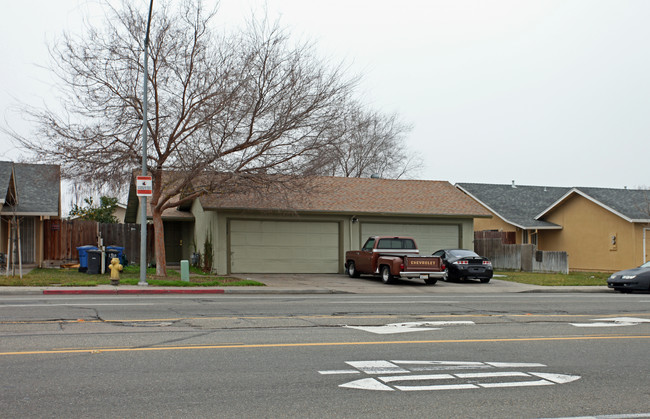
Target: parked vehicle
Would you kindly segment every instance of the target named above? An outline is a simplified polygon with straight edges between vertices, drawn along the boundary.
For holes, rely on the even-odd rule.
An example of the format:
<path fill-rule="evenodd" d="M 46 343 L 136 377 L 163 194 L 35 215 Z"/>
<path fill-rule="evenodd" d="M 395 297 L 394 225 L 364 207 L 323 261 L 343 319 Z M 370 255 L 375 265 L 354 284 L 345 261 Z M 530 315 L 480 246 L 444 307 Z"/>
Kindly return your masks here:
<path fill-rule="evenodd" d="M 461 249 L 442 249 L 433 253 L 433 255 L 441 258 L 447 270 L 445 280 L 461 280 L 471 278 L 479 279 L 483 283 L 488 283 L 493 275 L 493 269 L 491 261 L 488 258 L 482 257 L 472 251 Z"/>
<path fill-rule="evenodd" d="M 415 240 L 409 237 L 393 237 L 373 236 L 368 238 L 360 251 L 347 251 L 345 266 L 349 277 L 357 277 L 361 274 L 381 275 L 383 283 L 391 283 L 394 277 L 423 279 L 428 286 L 436 283 L 438 279 L 444 277 L 445 271 L 441 258 L 432 256 L 420 256 Z"/>
<path fill-rule="evenodd" d="M 607 279 L 607 286 L 621 292 L 630 292 L 634 290 L 650 290 L 650 261 L 649 261 L 636 268 L 620 271 L 613 274 Z"/>

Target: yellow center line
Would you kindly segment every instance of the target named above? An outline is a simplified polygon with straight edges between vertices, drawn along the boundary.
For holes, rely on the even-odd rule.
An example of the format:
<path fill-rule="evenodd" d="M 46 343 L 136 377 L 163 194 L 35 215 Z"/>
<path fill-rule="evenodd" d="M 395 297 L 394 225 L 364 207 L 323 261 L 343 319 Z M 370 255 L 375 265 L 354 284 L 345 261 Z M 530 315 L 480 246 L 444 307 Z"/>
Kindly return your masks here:
<path fill-rule="evenodd" d="M 95 348 L 27 351 L 7 352 L 0 352 L 0 356 L 19 355 L 36 355 L 59 354 L 89 353 L 93 354 L 115 352 L 136 352 L 211 349 L 289 348 L 304 347 L 345 346 L 384 345 L 427 344 L 438 343 L 442 344 L 455 343 L 488 343 L 511 342 L 529 342 L 558 341 L 597 340 L 650 339 L 650 335 L 623 336 L 619 335 L 609 335 L 607 336 L 578 336 L 556 337 L 512 338 L 471 339 L 433 340 L 378 341 L 374 342 L 324 342 L 290 343 L 252 344 L 195 345 L 191 346 L 172 346 L 143 348 L 139 347 L 125 348 Z"/>

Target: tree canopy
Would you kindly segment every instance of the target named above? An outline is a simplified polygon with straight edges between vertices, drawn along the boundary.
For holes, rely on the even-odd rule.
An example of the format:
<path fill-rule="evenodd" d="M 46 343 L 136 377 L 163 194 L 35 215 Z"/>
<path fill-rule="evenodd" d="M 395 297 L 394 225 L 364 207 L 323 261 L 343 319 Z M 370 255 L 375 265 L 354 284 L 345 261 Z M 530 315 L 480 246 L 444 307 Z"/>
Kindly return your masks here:
<path fill-rule="evenodd" d="M 179 2 L 161 1 L 154 5 L 149 46 L 149 84 L 147 128 L 147 171 L 153 178 L 153 195 L 147 202 L 154 222 L 157 274 L 166 275 L 162 212 L 186 203 L 207 192 L 221 191 L 230 192 L 264 187 L 270 175 L 282 175 L 274 180 L 277 189 L 279 179 L 289 187 L 311 175 L 366 176 L 378 172 L 388 177 L 399 177 L 412 168 L 403 151 L 403 136 L 409 130 L 396 116 L 367 110 L 353 99 L 359 78 L 348 75 L 343 65 L 330 63 L 318 57 L 313 44 L 294 41 L 288 32 L 275 23 L 253 17 L 242 29 L 229 32 L 216 30 L 213 23 L 217 10 L 205 10 L 200 1 L 186 0 Z M 11 132 L 21 147 L 29 151 L 40 161 L 61 164 L 64 179 L 112 188 L 124 185 L 142 164 L 143 86 L 143 42 L 147 25 L 148 10 L 124 0 L 119 8 L 106 4 L 106 19 L 102 26 L 88 26 L 82 35 L 65 34 L 62 40 L 51 48 L 52 67 L 58 81 L 55 87 L 60 94 L 62 109 L 26 108 L 26 112 L 33 120 L 37 132 L 28 136 Z"/>
<path fill-rule="evenodd" d="M 102 223 L 117 223 L 119 220 L 114 215 L 118 202 L 118 198 L 114 197 L 101 196 L 100 199 L 99 205 L 96 205 L 92 197 L 86 198 L 84 200 L 85 206 L 80 206 L 75 203 L 69 213 L 70 216 L 74 217 L 78 217 L 84 220 L 90 220 Z"/>

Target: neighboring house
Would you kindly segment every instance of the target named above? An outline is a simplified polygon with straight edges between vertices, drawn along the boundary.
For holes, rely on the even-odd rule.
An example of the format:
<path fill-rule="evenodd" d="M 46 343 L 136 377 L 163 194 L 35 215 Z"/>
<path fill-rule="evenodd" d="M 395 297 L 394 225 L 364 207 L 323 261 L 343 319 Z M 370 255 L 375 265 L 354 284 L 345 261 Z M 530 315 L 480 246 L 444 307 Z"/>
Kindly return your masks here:
<path fill-rule="evenodd" d="M 204 242 L 211 241 L 213 249 L 213 269 L 219 274 L 262 273 L 341 273 L 344 269 L 344 255 L 347 250 L 359 249 L 367 237 L 373 235 L 407 235 L 415 238 L 422 254 L 430 254 L 443 247 L 473 249 L 473 219 L 490 216 L 488 211 L 447 182 L 439 181 L 399 180 L 331 177 L 319 177 L 314 179 L 309 193 L 291 192 L 281 198 L 275 195 L 261 197 L 253 194 L 233 194 L 229 195 L 207 194 L 197 199 L 187 208 L 164 212 L 165 240 L 168 262 L 175 262 L 174 257 L 170 257 L 169 246 L 176 247 L 175 254 L 188 260 L 192 252 L 204 252 Z M 125 222 L 139 222 L 139 201 L 132 181 Z"/>
<path fill-rule="evenodd" d="M 121 223 L 120 224 L 124 223 L 125 216 L 126 214 L 126 210 L 127 206 L 124 204 L 118 202 L 113 212 L 113 216 L 117 219 L 117 223 Z M 68 217 L 69 220 L 73 220 L 78 219 L 81 217 L 77 215 L 74 216 L 72 216 Z"/>
<path fill-rule="evenodd" d="M 124 223 L 125 216 L 126 214 L 126 210 L 127 206 L 124 204 L 118 202 L 113 213 L 114 217 L 118 220 L 118 223 Z"/>
<path fill-rule="evenodd" d="M 0 213 L 1 218 L 0 227 L 0 252 L 6 254 L 12 249 L 12 245 L 9 241 L 11 237 L 17 238 L 20 233 L 21 263 L 28 266 L 42 266 L 44 251 L 44 240 L 43 221 L 52 218 L 60 218 L 60 167 L 56 165 L 28 164 L 0 161 L 0 202 L 2 206 Z M 17 255 L 18 244 L 15 240 L 13 246 Z M 19 260 L 16 256 L 16 266 Z"/>
<path fill-rule="evenodd" d="M 493 230 L 516 233 L 517 244 L 535 244 L 540 251 L 565 251 L 569 256 L 569 270 L 596 271 L 615 271 L 640 265 L 649 259 L 650 245 L 650 191 L 644 190 L 593 188 L 569 188 L 534 186 L 461 183 L 456 186 L 477 201 L 492 213 L 493 219 L 476 219 L 475 231 Z"/>

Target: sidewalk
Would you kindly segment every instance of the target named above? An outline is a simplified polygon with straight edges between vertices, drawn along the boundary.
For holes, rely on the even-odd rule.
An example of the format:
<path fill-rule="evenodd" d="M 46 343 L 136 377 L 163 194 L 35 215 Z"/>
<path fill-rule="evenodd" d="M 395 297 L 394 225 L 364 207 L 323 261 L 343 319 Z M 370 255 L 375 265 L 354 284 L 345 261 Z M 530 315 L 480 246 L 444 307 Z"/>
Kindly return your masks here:
<path fill-rule="evenodd" d="M 516 283 L 493 278 L 487 285 L 471 281 L 462 283 L 438 281 L 435 286 L 428 286 L 419 281 L 401 281 L 388 285 L 382 283 L 380 279 L 371 277 L 351 278 L 342 274 L 246 274 L 238 276 L 244 279 L 251 279 L 265 284 L 267 286 L 227 287 L 171 287 L 119 285 L 121 286 L 102 285 L 93 287 L 0 287 L 0 295 L 141 295 L 164 294 L 339 294 L 427 294 L 530 293 L 615 292 L 604 286 L 580 286 L 576 287 L 550 286 L 540 286 Z"/>

